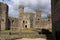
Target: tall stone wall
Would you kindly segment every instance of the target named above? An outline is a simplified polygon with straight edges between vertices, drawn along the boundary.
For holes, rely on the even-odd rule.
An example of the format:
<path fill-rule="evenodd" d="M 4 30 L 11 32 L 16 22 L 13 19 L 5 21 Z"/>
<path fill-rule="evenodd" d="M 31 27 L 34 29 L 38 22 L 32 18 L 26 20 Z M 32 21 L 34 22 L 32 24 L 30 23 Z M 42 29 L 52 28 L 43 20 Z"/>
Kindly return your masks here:
<path fill-rule="evenodd" d="M 0 8 L 1 12 L 1 30 L 5 30 L 7 28 L 8 18 L 8 5 L 3 3 L 0 3 L 1 10 Z"/>

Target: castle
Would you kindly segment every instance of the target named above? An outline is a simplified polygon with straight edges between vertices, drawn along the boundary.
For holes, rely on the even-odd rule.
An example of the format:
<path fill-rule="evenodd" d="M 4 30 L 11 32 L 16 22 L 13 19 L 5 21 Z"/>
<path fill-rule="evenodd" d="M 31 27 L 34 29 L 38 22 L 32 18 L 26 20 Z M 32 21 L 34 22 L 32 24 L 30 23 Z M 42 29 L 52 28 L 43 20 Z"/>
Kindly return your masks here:
<path fill-rule="evenodd" d="M 48 18 L 44 20 L 44 19 L 41 18 L 41 12 L 43 12 L 39 9 L 36 10 L 36 13 L 28 12 L 24 12 L 24 5 L 20 5 L 18 9 L 19 11 L 19 18 L 9 17 L 8 14 L 8 5 L 0 2 L 0 30 L 18 30 L 30 28 L 48 28 L 46 29 L 52 28 L 51 17 L 50 13 L 49 15 L 48 13 Z"/>

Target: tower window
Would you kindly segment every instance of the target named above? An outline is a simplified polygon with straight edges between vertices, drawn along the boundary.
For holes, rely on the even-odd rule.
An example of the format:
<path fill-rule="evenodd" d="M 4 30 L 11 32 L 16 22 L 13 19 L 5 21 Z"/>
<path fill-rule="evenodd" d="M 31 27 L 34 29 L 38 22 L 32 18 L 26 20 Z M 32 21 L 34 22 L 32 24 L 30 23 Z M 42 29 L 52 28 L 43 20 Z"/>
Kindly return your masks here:
<path fill-rule="evenodd" d="M 1 20 L 4 21 L 4 19 Z"/>
<path fill-rule="evenodd" d="M 22 22 L 25 23 L 25 21 Z"/>
<path fill-rule="evenodd" d="M 14 21 L 15 20 L 12 20 L 12 24 Z"/>
<path fill-rule="evenodd" d="M 38 20 L 39 20 L 39 19 L 38 18 Z"/>

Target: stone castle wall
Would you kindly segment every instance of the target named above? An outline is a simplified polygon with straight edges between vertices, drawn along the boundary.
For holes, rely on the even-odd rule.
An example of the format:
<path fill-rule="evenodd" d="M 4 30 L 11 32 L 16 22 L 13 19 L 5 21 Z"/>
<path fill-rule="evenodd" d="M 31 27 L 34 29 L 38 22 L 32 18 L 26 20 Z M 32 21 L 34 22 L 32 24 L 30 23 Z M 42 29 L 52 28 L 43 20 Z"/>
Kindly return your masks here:
<path fill-rule="evenodd" d="M 0 30 L 5 30 L 7 26 L 8 22 L 8 5 L 6 4 L 0 3 L 0 24 L 1 22 L 0 27 L 1 29 Z"/>

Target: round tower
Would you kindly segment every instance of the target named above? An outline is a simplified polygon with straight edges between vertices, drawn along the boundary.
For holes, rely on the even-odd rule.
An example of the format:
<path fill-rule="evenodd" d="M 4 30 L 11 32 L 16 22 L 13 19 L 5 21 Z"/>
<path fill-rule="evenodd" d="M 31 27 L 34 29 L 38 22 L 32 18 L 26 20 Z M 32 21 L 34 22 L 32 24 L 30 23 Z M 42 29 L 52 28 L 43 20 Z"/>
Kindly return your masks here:
<path fill-rule="evenodd" d="M 20 5 L 19 8 L 19 21 L 18 25 L 19 27 L 18 26 L 19 30 L 22 29 L 23 29 L 23 21 L 24 9 L 24 5 Z"/>
<path fill-rule="evenodd" d="M 38 9 L 36 11 L 36 20 L 35 18 L 36 22 L 35 20 L 35 26 L 40 28 L 40 24 L 41 18 L 41 11 L 42 10 Z"/>

